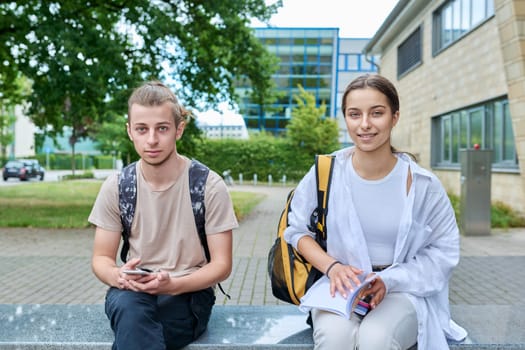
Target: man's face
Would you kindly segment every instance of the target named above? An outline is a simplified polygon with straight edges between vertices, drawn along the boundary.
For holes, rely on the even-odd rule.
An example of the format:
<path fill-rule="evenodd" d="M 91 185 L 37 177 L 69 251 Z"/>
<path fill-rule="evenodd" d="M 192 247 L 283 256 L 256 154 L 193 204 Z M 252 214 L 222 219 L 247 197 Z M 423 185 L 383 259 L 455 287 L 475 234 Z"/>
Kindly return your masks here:
<path fill-rule="evenodd" d="M 128 134 L 133 143 L 136 150 L 144 162 L 151 165 L 161 165 L 176 152 L 176 142 L 182 135 L 184 128 L 183 123 L 176 127 L 169 103 L 165 103 L 159 106 L 144 106 L 137 104 L 133 104 L 129 112 L 127 128 Z"/>

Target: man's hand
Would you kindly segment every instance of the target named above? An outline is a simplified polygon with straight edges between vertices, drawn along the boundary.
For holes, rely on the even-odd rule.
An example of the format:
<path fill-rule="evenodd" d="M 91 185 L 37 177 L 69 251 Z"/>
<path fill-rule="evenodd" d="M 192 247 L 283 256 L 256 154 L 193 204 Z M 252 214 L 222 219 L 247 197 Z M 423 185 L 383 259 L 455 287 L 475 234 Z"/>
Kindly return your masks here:
<path fill-rule="evenodd" d="M 128 289 L 138 292 L 142 292 L 155 295 L 162 294 L 169 294 L 171 278 L 168 272 L 164 271 L 160 271 L 144 276 L 137 276 L 140 278 L 130 279 L 126 281 Z"/>
<path fill-rule="evenodd" d="M 141 260 L 137 258 L 133 258 L 120 267 L 118 268 L 118 272 L 119 276 L 117 281 L 119 289 L 124 289 L 135 290 L 131 282 L 135 282 L 146 283 L 153 279 L 156 277 L 156 273 L 151 273 L 147 275 L 130 274 L 125 272 L 130 270 L 132 271 L 138 269 L 138 265 L 140 264 Z"/>

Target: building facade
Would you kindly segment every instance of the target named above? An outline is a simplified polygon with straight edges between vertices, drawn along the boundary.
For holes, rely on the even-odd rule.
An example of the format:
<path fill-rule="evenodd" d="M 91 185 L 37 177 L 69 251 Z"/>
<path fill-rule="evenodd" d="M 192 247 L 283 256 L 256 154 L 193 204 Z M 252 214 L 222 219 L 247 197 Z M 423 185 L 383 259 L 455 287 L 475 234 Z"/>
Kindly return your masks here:
<path fill-rule="evenodd" d="M 417 0 L 400 0 L 375 35 L 364 48 L 364 54 L 380 56 L 379 73 L 393 81 L 400 95 L 401 118 L 393 133 L 393 142 L 397 148 L 414 153 L 423 166 L 433 169 L 448 190 L 459 195 L 461 189 L 461 175 L 460 154 L 462 150 L 478 147 L 492 151 L 491 201 L 502 201 L 520 212 L 525 213 L 525 177 L 519 166 L 525 162 L 525 54 L 523 50 L 525 25 L 525 7 L 520 0 L 441 0 L 437 1 Z"/>
<path fill-rule="evenodd" d="M 35 156 L 35 142 L 34 133 L 36 132 L 36 128 L 28 117 L 24 113 L 22 106 L 17 106 L 6 113 L 15 116 L 15 122 L 12 126 L 11 131 L 14 137 L 13 142 L 9 145 L 5 146 L 6 155 L 7 159 L 22 158 L 29 158 Z M 4 164 L 0 164 L 1 167 Z"/>
<path fill-rule="evenodd" d="M 250 85 L 238 85 L 236 90 L 241 98 L 239 108 L 248 128 L 254 130 L 264 130 L 277 134 L 282 133 L 285 129 L 288 122 L 292 116 L 292 111 L 297 105 L 294 96 L 299 95 L 299 85 L 315 97 L 317 106 L 326 104 L 326 117 L 338 118 L 340 126 L 340 141 L 344 144 L 349 143 L 340 108 L 340 99 L 346 85 L 356 76 L 365 72 L 375 72 L 376 68 L 373 59 L 367 60 L 361 51 L 369 39 L 339 38 L 339 28 L 293 28 L 274 27 L 270 28 L 255 28 L 255 35 L 270 52 L 279 58 L 279 69 L 272 77 L 275 84 L 278 97 L 274 104 L 264 109 L 249 99 Z"/>

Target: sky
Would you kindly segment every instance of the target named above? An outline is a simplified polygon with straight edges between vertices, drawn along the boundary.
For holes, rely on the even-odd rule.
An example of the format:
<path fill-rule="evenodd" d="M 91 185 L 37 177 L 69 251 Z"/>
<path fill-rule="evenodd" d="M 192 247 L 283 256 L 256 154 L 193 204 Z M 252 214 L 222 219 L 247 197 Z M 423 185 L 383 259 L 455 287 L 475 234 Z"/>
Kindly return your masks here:
<path fill-rule="evenodd" d="M 397 4 L 398 0 L 283 0 L 283 5 L 271 19 L 269 23 L 273 26 L 280 27 L 339 27 L 339 36 L 345 38 L 371 38 L 379 28 L 388 15 Z M 265 27 L 264 23 L 257 21 L 252 22 L 252 27 Z M 268 5 L 276 1 L 267 0 Z"/>

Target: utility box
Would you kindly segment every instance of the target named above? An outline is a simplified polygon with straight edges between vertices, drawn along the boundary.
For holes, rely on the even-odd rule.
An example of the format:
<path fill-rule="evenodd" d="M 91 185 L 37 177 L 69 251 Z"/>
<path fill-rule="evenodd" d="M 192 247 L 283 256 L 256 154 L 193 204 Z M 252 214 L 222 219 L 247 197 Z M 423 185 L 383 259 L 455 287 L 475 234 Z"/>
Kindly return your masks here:
<path fill-rule="evenodd" d="M 460 216 L 460 229 L 464 235 L 489 235 L 491 231 L 491 180 L 492 150 L 468 149 L 460 150 L 461 177 Z"/>

